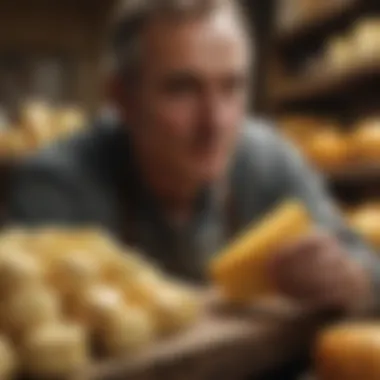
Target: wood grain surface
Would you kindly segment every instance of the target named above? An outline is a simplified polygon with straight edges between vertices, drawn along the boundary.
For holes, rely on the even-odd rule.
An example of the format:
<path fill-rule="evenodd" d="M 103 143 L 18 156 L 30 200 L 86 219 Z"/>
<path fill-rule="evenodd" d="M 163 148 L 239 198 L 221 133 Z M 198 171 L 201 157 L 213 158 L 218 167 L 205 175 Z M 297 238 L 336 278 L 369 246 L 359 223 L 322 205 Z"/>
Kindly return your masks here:
<path fill-rule="evenodd" d="M 196 325 L 187 331 L 173 338 L 159 342 L 148 350 L 136 356 L 97 364 L 73 376 L 71 380 L 152 380 L 157 379 L 174 380 L 212 380 L 243 379 L 248 375 L 258 375 L 267 370 L 295 359 L 308 348 L 315 334 L 329 318 L 327 315 L 305 310 L 280 300 L 263 301 L 248 309 L 242 310 L 222 308 L 217 303 L 206 301 L 205 313 Z"/>

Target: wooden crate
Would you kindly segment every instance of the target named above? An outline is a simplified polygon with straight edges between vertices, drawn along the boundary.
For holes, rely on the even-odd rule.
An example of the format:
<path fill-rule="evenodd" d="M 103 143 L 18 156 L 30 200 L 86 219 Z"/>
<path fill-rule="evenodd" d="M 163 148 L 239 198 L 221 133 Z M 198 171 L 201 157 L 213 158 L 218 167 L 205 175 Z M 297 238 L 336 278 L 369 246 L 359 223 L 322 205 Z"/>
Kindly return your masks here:
<path fill-rule="evenodd" d="M 181 335 L 159 343 L 137 356 L 98 364 L 75 375 L 71 380 L 138 380 L 142 379 L 147 380 L 159 379 L 172 380 L 210 380 L 244 379 L 247 375 L 258 376 L 264 372 L 298 358 L 309 346 L 318 330 L 329 318 L 325 315 L 300 309 L 283 301 L 275 300 L 268 302 L 263 302 L 243 312 L 219 309 L 213 305 L 206 308 L 206 313 L 198 324 Z"/>

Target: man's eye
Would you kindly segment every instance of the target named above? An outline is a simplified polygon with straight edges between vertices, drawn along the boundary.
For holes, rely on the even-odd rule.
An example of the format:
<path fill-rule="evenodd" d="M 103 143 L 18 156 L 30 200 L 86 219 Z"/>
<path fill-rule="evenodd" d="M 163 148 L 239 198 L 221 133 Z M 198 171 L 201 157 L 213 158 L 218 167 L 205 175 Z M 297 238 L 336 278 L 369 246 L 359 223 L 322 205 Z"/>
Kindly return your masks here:
<path fill-rule="evenodd" d="M 192 84 L 188 82 L 184 81 L 180 82 L 176 82 L 168 84 L 167 88 L 166 88 L 169 93 L 178 94 L 190 92 L 195 90 L 195 86 Z"/>
<path fill-rule="evenodd" d="M 190 77 L 179 77 L 177 78 L 172 78 L 166 81 L 164 85 L 164 91 L 168 93 L 169 94 L 177 95 L 181 95 L 195 92 L 197 91 L 199 87 L 197 83 L 197 81 Z"/>

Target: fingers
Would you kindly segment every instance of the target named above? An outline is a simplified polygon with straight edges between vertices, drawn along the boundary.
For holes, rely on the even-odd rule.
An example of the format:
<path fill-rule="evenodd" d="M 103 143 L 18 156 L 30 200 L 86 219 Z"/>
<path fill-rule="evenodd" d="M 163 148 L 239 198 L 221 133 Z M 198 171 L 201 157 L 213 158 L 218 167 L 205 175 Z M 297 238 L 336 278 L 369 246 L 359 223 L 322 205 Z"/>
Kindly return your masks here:
<path fill-rule="evenodd" d="M 358 276 L 358 265 L 350 260 L 339 243 L 336 239 L 324 233 L 319 232 L 305 237 L 300 240 L 285 247 L 275 254 L 269 269 L 276 286 L 283 294 L 296 299 L 303 303 L 327 305 L 338 304 L 349 302 L 349 297 L 356 297 L 352 294 L 352 289 L 351 285 L 354 284 Z"/>

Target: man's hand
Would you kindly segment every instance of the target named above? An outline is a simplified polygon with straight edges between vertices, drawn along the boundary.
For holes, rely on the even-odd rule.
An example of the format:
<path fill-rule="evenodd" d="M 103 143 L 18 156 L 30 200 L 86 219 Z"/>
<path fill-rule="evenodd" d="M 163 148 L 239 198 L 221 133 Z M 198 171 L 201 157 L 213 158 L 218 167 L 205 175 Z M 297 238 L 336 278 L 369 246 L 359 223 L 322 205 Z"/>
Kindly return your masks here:
<path fill-rule="evenodd" d="M 282 248 L 274 257 L 270 267 L 271 273 L 275 282 L 275 286 L 284 294 L 311 307 L 322 308 L 335 308 L 348 311 L 355 311 L 363 307 L 365 303 L 370 304 L 372 295 L 369 276 L 361 265 L 352 260 L 338 240 L 327 234 L 314 233 L 288 246 Z"/>

